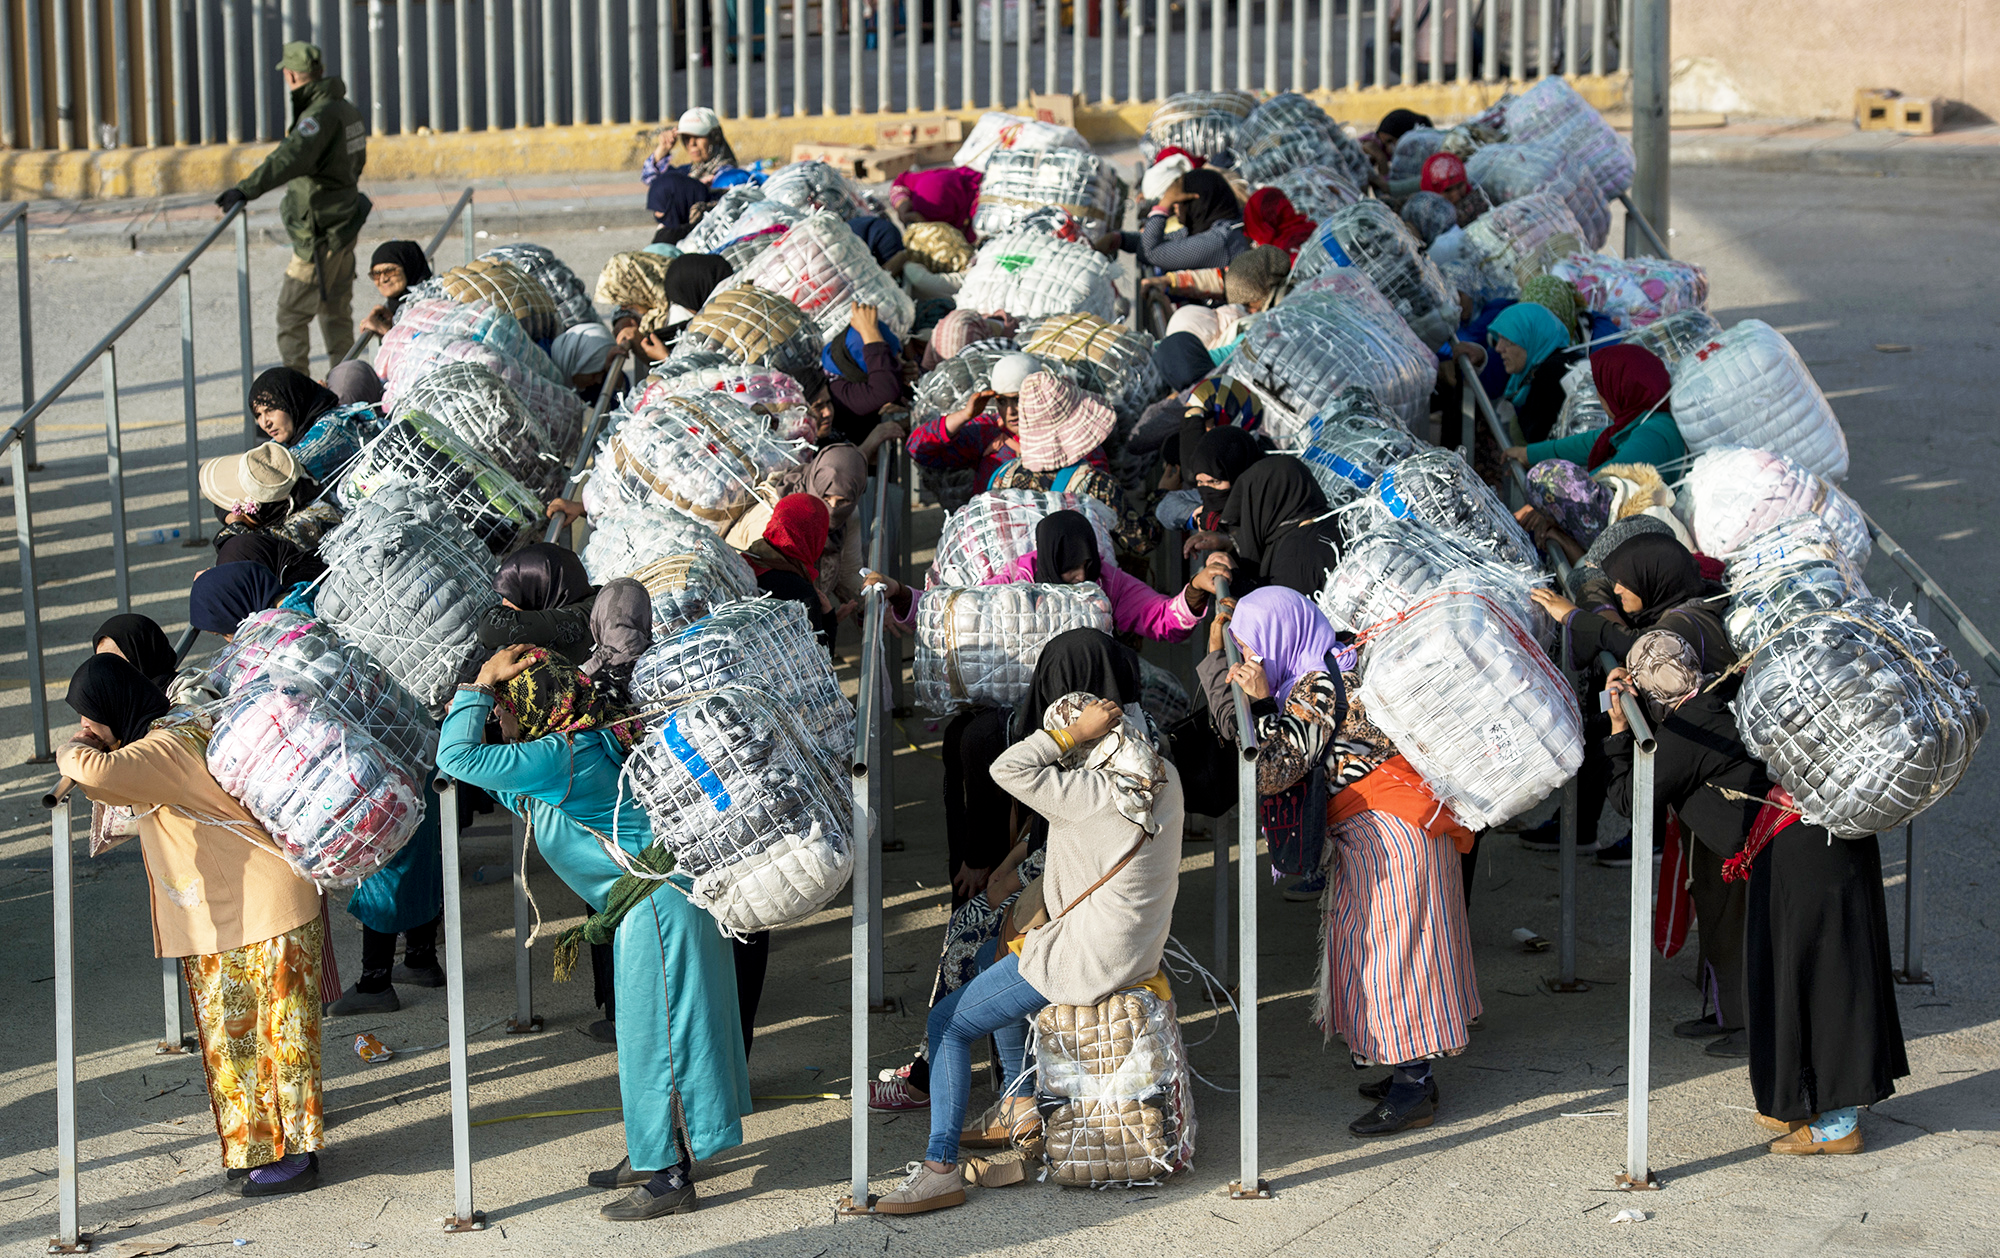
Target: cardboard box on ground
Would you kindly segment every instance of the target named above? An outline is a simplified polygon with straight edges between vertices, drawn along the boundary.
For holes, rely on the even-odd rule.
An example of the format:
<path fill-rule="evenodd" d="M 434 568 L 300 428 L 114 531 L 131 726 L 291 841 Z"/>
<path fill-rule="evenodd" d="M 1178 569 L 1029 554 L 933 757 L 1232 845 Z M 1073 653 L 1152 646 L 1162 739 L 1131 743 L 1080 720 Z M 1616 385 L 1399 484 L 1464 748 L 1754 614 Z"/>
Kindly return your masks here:
<path fill-rule="evenodd" d="M 869 183 L 889 180 L 910 170 L 949 162 L 963 140 L 963 124 L 957 117 L 938 117 L 878 122 L 875 145 L 865 145 L 803 142 L 793 145 L 791 161 L 817 160 L 834 166 L 850 176 Z"/>

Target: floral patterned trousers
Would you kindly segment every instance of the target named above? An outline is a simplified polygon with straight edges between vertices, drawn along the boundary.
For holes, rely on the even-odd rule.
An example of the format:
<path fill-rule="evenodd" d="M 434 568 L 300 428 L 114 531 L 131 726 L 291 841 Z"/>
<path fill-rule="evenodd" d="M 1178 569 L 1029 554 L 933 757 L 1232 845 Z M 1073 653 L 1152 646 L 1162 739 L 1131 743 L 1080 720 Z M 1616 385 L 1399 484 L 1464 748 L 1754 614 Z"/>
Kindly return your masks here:
<path fill-rule="evenodd" d="M 226 952 L 184 957 L 183 968 L 196 1018 L 209 1093 L 227 1168 L 253 1168 L 323 1145 L 319 972 L 326 925 L 318 917 L 285 934 Z"/>

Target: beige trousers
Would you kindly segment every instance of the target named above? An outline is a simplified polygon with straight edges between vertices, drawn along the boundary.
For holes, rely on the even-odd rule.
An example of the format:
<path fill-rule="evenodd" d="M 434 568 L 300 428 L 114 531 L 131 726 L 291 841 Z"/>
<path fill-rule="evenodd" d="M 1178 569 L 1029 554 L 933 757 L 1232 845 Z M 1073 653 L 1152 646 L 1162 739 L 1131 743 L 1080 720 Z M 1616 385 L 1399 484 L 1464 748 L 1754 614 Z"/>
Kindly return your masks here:
<path fill-rule="evenodd" d="M 310 326 L 314 318 L 319 318 L 322 338 L 331 366 L 341 361 L 353 345 L 352 293 L 355 276 L 355 254 L 352 247 L 322 255 L 325 263 L 325 295 L 323 300 L 316 262 L 293 257 L 287 267 L 279 295 L 277 317 L 277 344 L 282 364 L 310 376 Z"/>

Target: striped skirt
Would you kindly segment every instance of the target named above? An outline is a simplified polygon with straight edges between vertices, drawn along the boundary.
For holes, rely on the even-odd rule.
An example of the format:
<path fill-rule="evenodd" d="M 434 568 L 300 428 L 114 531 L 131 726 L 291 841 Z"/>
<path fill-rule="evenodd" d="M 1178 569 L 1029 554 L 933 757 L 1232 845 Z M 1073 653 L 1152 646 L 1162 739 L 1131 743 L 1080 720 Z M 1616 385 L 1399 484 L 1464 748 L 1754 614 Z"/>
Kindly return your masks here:
<path fill-rule="evenodd" d="M 1334 827 L 1322 908 L 1322 946 L 1313 1019 L 1328 1037 L 1343 1036 L 1356 1065 L 1397 1064 L 1454 1054 L 1467 1046 L 1469 1022 L 1481 1012 L 1473 966 L 1459 859 L 1448 837 L 1431 835 L 1390 813 L 1368 810 Z"/>

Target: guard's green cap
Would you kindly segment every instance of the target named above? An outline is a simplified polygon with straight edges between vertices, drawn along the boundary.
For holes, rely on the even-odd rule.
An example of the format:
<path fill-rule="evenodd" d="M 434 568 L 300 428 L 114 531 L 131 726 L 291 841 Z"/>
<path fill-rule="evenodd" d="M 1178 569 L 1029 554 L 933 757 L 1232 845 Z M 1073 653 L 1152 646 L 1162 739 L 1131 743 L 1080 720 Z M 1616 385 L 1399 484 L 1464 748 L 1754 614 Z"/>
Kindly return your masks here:
<path fill-rule="evenodd" d="M 308 73 L 322 68 L 322 53 L 318 46 L 309 42 L 295 41 L 283 44 L 281 60 L 276 68 L 301 73 Z"/>

